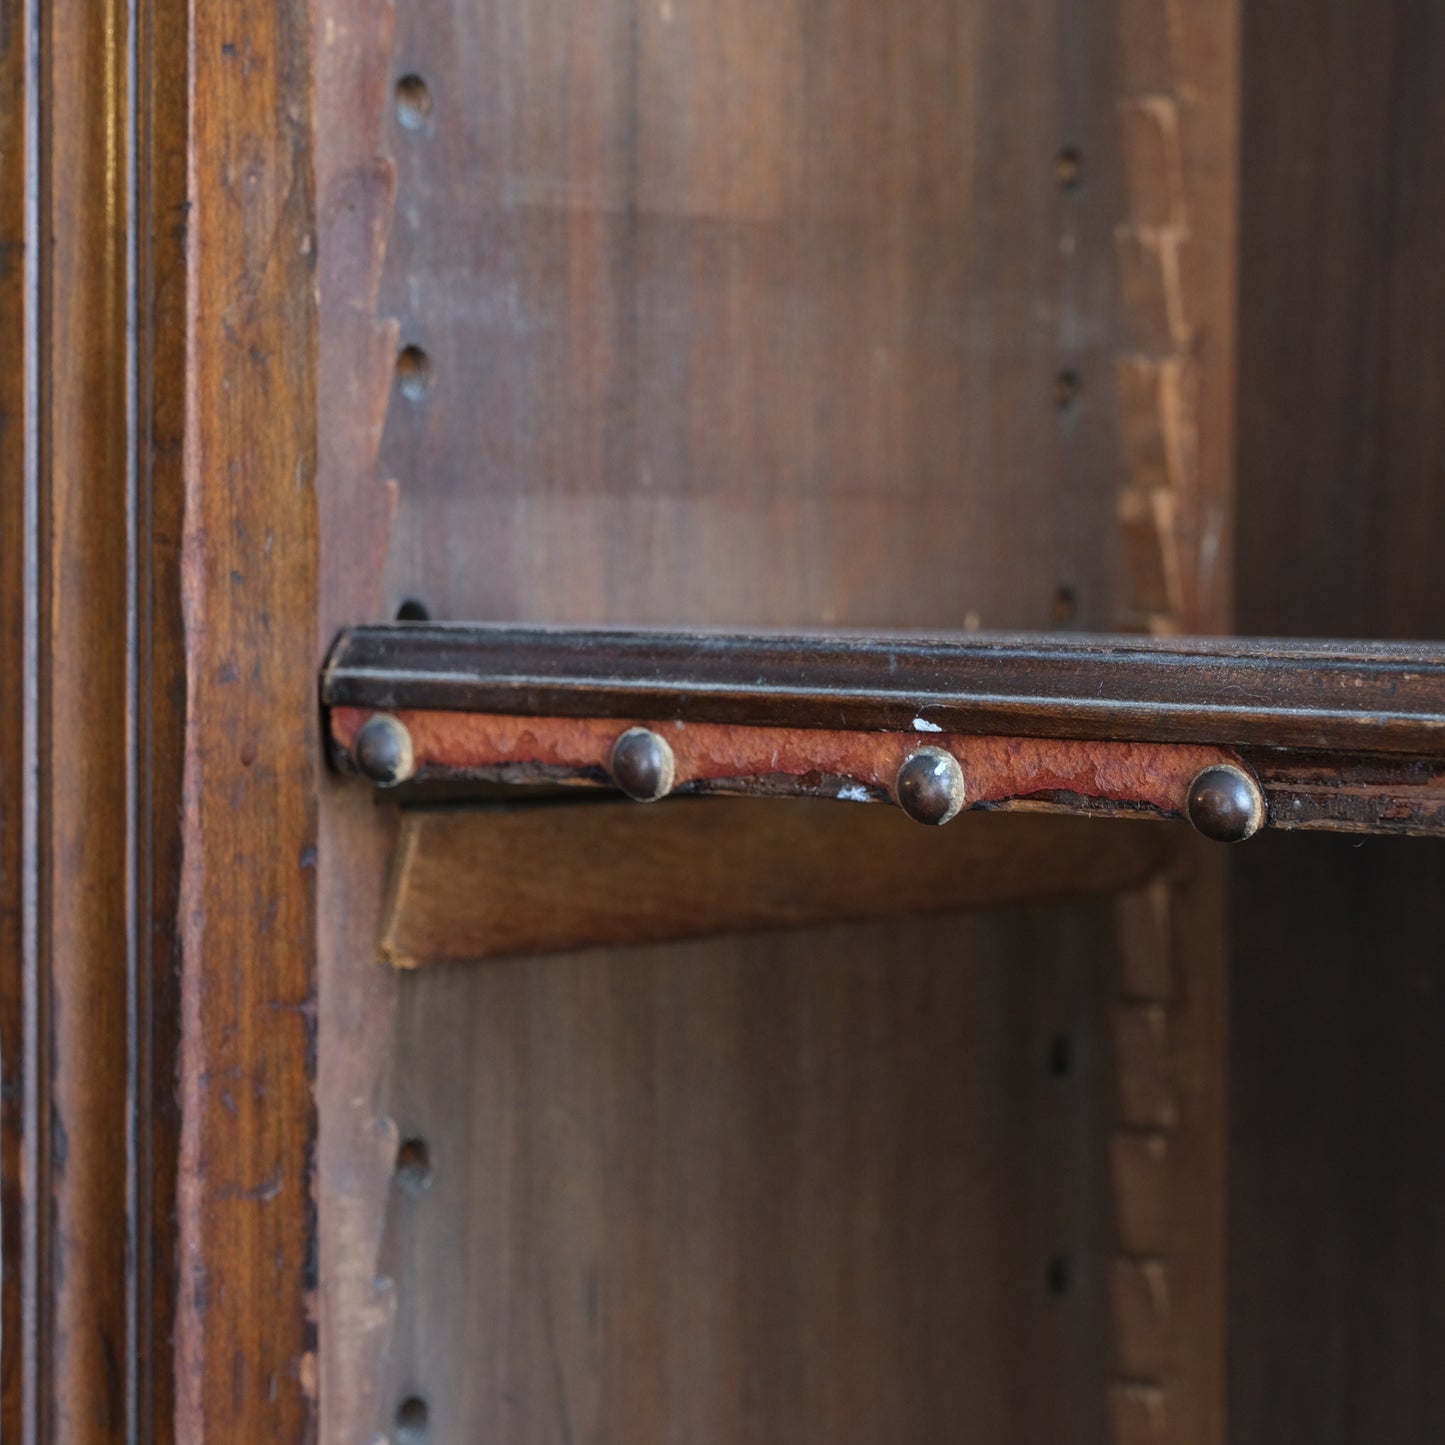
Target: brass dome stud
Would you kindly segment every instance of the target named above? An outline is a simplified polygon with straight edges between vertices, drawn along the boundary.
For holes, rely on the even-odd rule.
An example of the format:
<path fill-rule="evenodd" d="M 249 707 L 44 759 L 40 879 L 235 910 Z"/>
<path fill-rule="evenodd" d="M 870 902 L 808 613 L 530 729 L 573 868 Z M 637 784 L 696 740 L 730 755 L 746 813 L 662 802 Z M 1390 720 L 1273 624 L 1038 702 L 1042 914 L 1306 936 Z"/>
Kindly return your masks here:
<path fill-rule="evenodd" d="M 676 772 L 675 756 L 671 747 L 664 738 L 646 728 L 633 728 L 623 733 L 614 744 L 609 761 L 609 770 L 616 785 L 628 796 L 637 802 L 655 802 L 667 796 L 673 789 Z"/>
<path fill-rule="evenodd" d="M 927 826 L 942 826 L 957 816 L 965 807 L 967 792 L 963 771 L 958 761 L 951 753 L 939 748 L 924 748 L 911 755 L 901 766 L 896 779 L 895 792 L 900 808 L 916 821 Z"/>
<path fill-rule="evenodd" d="M 1208 767 L 1196 777 L 1190 787 L 1187 804 L 1187 816 L 1194 827 L 1203 836 L 1220 843 L 1237 843 L 1247 841 L 1263 828 L 1267 820 L 1266 804 L 1258 782 L 1241 768 L 1228 763 Z"/>
<path fill-rule="evenodd" d="M 408 730 L 400 720 L 388 714 L 376 714 L 365 723 L 355 739 L 353 754 L 356 765 L 363 776 L 382 788 L 396 786 L 410 779 L 416 771 L 413 744 Z"/>

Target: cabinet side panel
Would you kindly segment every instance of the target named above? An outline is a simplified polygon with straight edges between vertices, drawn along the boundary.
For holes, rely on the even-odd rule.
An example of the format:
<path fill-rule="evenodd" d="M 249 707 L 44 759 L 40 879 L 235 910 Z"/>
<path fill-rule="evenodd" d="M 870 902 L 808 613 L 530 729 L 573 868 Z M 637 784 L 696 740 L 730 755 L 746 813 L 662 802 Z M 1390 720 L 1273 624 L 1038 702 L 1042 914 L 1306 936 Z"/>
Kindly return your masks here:
<path fill-rule="evenodd" d="M 1357 1 L 1323 8 L 1300 0 L 1246 6 L 1241 343 L 1239 625 L 1252 633 L 1408 638 L 1445 638 L 1445 487 L 1439 459 L 1445 452 L 1445 280 L 1438 262 L 1445 239 L 1445 109 L 1445 12 L 1428 0 Z M 1445 1332 L 1438 1282 L 1442 1275 L 1442 1116 L 1437 1064 L 1445 1045 L 1445 956 L 1440 948 L 1445 851 L 1432 844 L 1263 838 L 1236 862 L 1232 1345 L 1233 1440 L 1250 1445 L 1293 1437 L 1337 1445 L 1372 1439 L 1422 1445 L 1445 1434 L 1445 1397 L 1438 1368 Z"/>

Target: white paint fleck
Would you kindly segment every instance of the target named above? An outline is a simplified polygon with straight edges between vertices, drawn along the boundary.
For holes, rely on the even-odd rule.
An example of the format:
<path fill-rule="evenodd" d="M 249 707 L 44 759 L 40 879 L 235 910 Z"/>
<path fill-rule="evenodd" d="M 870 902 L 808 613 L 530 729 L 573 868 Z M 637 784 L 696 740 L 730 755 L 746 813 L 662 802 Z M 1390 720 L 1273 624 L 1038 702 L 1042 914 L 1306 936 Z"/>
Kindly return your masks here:
<path fill-rule="evenodd" d="M 913 724 L 915 731 L 922 733 L 942 733 L 945 729 L 921 717 L 915 717 Z"/>
<path fill-rule="evenodd" d="M 860 785 L 853 784 L 843 787 L 837 795 L 840 801 L 866 803 L 871 800 L 868 790 Z"/>

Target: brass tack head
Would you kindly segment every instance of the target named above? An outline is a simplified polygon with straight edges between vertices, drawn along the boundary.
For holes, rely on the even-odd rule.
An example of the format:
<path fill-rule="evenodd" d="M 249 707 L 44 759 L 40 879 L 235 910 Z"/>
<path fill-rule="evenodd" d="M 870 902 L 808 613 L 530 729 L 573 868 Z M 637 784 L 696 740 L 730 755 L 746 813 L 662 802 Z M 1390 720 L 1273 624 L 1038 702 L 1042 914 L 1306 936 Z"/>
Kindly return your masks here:
<path fill-rule="evenodd" d="M 388 714 L 377 714 L 367 720 L 356 737 L 353 749 L 355 762 L 361 774 L 380 787 L 392 787 L 409 780 L 415 773 L 415 760 L 412 740 L 408 730 L 400 720 Z"/>
<path fill-rule="evenodd" d="M 966 785 L 961 765 L 951 753 L 939 748 L 924 748 L 913 754 L 903 763 L 897 776 L 895 791 L 899 805 L 915 821 L 930 826 L 941 826 L 949 822 L 963 810 L 966 802 Z"/>
<path fill-rule="evenodd" d="M 675 757 L 672 748 L 664 738 L 646 728 L 633 728 L 622 734 L 613 746 L 609 766 L 614 783 L 629 797 L 640 802 L 654 802 L 666 797 L 673 789 L 676 771 Z"/>
<path fill-rule="evenodd" d="M 1190 821 L 1200 834 L 1216 842 L 1233 843 L 1247 841 L 1263 828 L 1267 817 L 1264 797 L 1257 781 L 1241 768 L 1228 764 L 1219 764 L 1206 769 L 1195 778 L 1189 790 L 1187 812 Z"/>

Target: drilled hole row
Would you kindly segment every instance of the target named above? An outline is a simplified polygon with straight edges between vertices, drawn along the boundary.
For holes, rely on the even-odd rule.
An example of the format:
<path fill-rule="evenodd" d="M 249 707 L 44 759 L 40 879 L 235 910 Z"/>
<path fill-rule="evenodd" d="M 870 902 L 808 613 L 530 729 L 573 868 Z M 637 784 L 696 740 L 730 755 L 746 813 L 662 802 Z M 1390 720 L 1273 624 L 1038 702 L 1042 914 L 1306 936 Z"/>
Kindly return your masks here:
<path fill-rule="evenodd" d="M 402 1141 L 397 1152 L 394 1169 L 394 1182 L 400 1193 L 411 1200 L 420 1199 L 430 1188 L 433 1182 L 433 1168 L 429 1143 L 424 1137 L 412 1136 Z M 431 1437 L 429 1405 L 425 1397 L 410 1393 L 399 1402 L 395 1413 L 392 1445 L 429 1445 Z"/>
<path fill-rule="evenodd" d="M 410 73 L 398 79 L 394 92 L 395 111 L 398 123 L 405 132 L 426 133 L 432 129 L 433 98 L 426 80 L 420 74 Z M 432 384 L 433 368 L 431 359 L 423 347 L 410 343 L 399 354 L 396 365 L 397 384 L 402 396 L 411 403 L 420 403 L 426 396 Z"/>
<path fill-rule="evenodd" d="M 1066 365 L 1055 373 L 1052 399 L 1054 408 L 1061 421 L 1067 421 L 1075 416 L 1083 399 L 1084 381 L 1079 371 Z M 1065 145 L 1055 154 L 1054 179 L 1059 190 L 1067 194 L 1078 192 L 1084 184 L 1084 156 L 1076 146 Z M 1076 621 L 1079 609 L 1076 591 L 1071 585 L 1059 585 L 1051 601 L 1050 618 L 1054 626 L 1070 626 Z"/>
<path fill-rule="evenodd" d="M 403 75 L 396 81 L 393 96 L 397 122 L 403 131 L 419 134 L 429 133 L 432 128 L 434 105 L 431 89 L 423 76 L 414 72 Z M 434 379 L 433 359 L 422 346 L 410 342 L 399 351 L 395 364 L 396 388 L 406 402 L 417 406 L 426 400 Z M 430 622 L 432 613 L 428 605 L 418 597 L 410 596 L 400 601 L 395 614 L 397 622 Z M 415 1164 L 404 1159 L 398 1162 L 398 1183 L 408 1191 L 415 1183 Z M 409 1141 L 403 1151 L 415 1144 L 424 1150 L 424 1141 Z"/>
<path fill-rule="evenodd" d="M 409 1136 L 399 1144 L 394 1166 L 394 1185 L 405 1199 L 419 1201 L 432 1187 L 434 1176 L 430 1145 L 423 1136 Z M 433 96 L 423 76 L 410 72 L 395 82 L 394 99 L 397 121 L 403 132 L 426 133 L 432 128 Z M 412 343 L 401 348 L 395 364 L 395 383 L 402 398 L 413 406 L 423 402 L 431 388 L 434 375 L 433 360 L 422 346 Z M 428 1445 L 432 1438 L 429 1402 L 423 1395 L 409 1392 L 398 1402 L 393 1420 L 392 1445 Z M 423 622 L 431 620 L 431 608 L 417 596 L 407 596 L 400 601 L 395 614 L 399 622 Z"/>
<path fill-rule="evenodd" d="M 1062 1301 L 1071 1294 L 1074 1283 L 1074 1261 L 1068 1250 L 1058 1250 L 1050 1255 L 1045 1263 L 1044 1281 L 1047 1294 L 1056 1301 Z M 1061 1084 L 1073 1079 L 1076 1069 L 1076 1053 L 1074 1037 L 1066 1033 L 1059 1033 L 1050 1040 L 1047 1053 L 1046 1066 L 1049 1077 Z"/>

